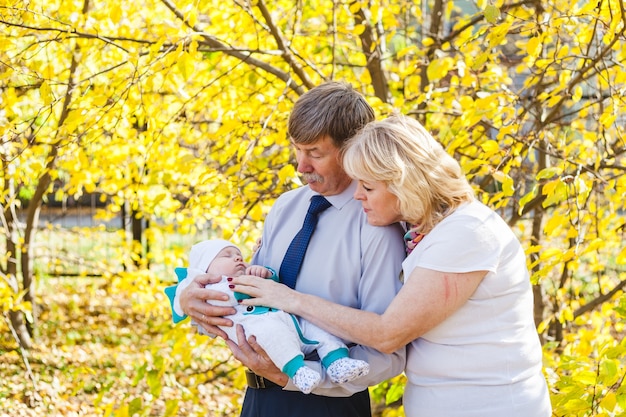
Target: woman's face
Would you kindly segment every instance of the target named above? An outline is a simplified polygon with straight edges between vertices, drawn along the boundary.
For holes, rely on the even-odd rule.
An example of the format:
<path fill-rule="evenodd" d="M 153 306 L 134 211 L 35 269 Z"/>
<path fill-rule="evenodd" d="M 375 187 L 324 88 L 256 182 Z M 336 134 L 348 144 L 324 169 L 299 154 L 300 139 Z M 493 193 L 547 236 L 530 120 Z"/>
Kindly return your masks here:
<path fill-rule="evenodd" d="M 368 223 L 375 226 L 385 226 L 403 220 L 399 210 L 399 201 L 397 197 L 389 191 L 387 185 L 380 181 L 363 181 L 359 180 L 354 194 L 354 198 L 362 202 L 363 208 L 367 216 Z"/>

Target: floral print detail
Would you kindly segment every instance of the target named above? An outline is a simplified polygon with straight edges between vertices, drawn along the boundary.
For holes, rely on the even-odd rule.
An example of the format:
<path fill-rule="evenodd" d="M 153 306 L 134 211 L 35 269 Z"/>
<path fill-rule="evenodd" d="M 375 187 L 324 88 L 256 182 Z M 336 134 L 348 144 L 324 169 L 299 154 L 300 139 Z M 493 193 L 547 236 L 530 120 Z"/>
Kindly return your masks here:
<path fill-rule="evenodd" d="M 347 357 L 343 357 L 335 361 L 330 365 L 328 366 L 327 373 L 332 381 L 339 384 L 349 382 L 361 376 L 368 374 L 370 368 L 368 363 L 364 361 Z"/>
<path fill-rule="evenodd" d="M 410 254 L 417 245 L 423 238 L 425 235 L 416 231 L 417 226 L 411 226 L 404 236 L 405 243 L 407 255 Z"/>
<path fill-rule="evenodd" d="M 309 367 L 303 366 L 297 370 L 295 374 L 292 379 L 294 384 L 305 394 L 309 394 L 314 388 L 318 386 L 321 380 L 321 377 L 319 373 Z"/>

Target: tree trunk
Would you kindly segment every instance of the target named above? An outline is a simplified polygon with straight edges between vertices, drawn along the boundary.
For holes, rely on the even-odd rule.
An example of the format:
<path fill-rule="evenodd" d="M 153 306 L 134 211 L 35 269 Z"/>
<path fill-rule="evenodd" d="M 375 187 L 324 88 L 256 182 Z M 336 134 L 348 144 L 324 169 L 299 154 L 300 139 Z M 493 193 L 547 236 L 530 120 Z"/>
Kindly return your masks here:
<path fill-rule="evenodd" d="M 366 65 L 368 69 L 375 94 L 382 102 L 387 103 L 391 100 L 387 81 L 384 69 L 382 63 L 382 58 L 384 47 L 382 43 L 384 39 L 384 34 L 377 33 L 368 20 L 363 9 L 359 9 L 355 15 L 355 24 L 363 24 L 365 29 L 360 35 L 363 53 L 366 55 Z"/>
<path fill-rule="evenodd" d="M 6 252 L 11 255 L 7 261 L 6 270 L 2 271 L 8 278 L 8 282 L 15 295 L 20 292 L 17 278 L 18 274 L 17 246 L 14 240 L 19 231 L 17 230 L 18 224 L 18 220 L 15 215 L 15 205 L 10 203 L 5 206 L 3 214 L 6 227 L 5 234 Z M 10 324 L 13 328 L 18 339 L 18 342 L 23 349 L 30 349 L 32 346 L 32 340 L 31 333 L 27 326 L 23 311 L 12 311 L 9 311 Z M 7 196 L 16 196 L 12 181 L 9 180 L 5 182 L 5 189 L 8 190 Z M 6 175 L 5 178 L 10 178 Z"/>
<path fill-rule="evenodd" d="M 135 210 L 132 210 L 131 215 L 131 225 L 132 243 L 133 241 L 132 247 L 136 254 L 134 262 L 136 267 L 141 266 L 142 260 L 144 256 L 143 249 L 144 218 L 141 217 L 141 213 Z"/>
<path fill-rule="evenodd" d="M 26 324 L 27 322 L 22 311 L 10 311 L 9 316 L 11 324 L 18 338 L 19 343 L 21 348 L 27 350 L 32 347 L 33 340 L 31 336 L 29 329 Z"/>

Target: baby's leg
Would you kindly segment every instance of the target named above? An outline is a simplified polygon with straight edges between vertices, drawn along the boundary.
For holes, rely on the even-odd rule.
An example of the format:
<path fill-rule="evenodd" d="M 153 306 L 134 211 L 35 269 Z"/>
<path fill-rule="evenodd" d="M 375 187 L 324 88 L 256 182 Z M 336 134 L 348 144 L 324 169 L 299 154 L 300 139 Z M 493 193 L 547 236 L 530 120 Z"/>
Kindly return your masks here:
<path fill-rule="evenodd" d="M 305 320 L 301 319 L 299 320 L 304 336 L 308 339 L 313 339 L 318 341 L 317 350 L 331 380 L 335 383 L 346 383 L 369 373 L 369 364 L 364 361 L 350 358 L 347 346 L 338 338 Z"/>
<path fill-rule="evenodd" d="M 321 382 L 321 377 L 318 372 L 306 366 L 301 348 L 301 343 L 294 324 L 289 315 L 283 312 L 270 312 L 265 314 L 245 316 L 243 323 L 247 336 L 255 336 L 257 341 L 277 367 L 291 378 L 296 386 L 305 394 L 309 393 Z"/>

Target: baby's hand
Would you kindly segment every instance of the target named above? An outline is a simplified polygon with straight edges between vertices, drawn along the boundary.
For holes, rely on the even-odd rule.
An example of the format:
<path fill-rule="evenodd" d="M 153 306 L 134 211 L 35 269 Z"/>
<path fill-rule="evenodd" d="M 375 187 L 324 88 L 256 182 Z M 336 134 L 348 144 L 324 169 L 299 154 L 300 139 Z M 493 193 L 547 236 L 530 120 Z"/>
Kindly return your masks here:
<path fill-rule="evenodd" d="M 266 268 L 262 266 L 258 265 L 250 265 L 246 270 L 246 275 L 252 275 L 257 276 L 263 278 L 268 278 L 272 276 L 272 273 Z"/>

